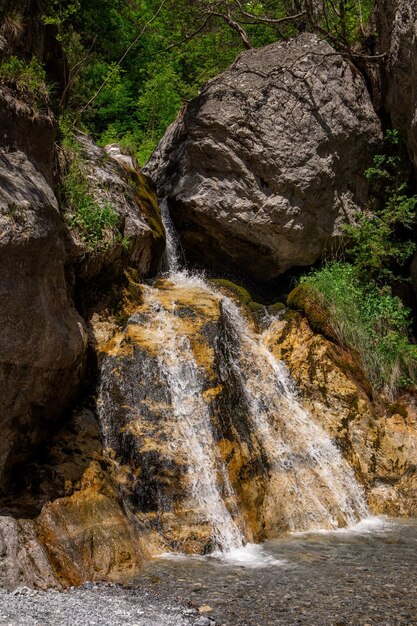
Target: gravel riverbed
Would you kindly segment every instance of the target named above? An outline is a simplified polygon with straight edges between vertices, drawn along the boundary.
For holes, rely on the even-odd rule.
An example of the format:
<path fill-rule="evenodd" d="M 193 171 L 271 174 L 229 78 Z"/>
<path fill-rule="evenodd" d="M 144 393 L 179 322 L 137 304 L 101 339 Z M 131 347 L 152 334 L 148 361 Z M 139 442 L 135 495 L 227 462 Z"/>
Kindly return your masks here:
<path fill-rule="evenodd" d="M 23 588 L 11 593 L 0 589 L 0 626 L 297 626 L 417 626 L 417 520 L 401 521 L 391 520 L 376 528 L 361 527 L 351 532 L 320 533 L 287 537 L 241 551 L 228 559 L 196 558 L 156 559 L 147 564 L 140 577 L 127 586 L 91 583 L 61 593 L 54 591 L 41 592 Z"/>

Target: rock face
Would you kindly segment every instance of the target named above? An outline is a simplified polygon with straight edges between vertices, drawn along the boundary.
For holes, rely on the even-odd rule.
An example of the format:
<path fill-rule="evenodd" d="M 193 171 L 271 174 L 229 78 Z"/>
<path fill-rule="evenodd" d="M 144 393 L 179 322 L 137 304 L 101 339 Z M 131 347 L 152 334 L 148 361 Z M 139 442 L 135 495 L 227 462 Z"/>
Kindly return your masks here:
<path fill-rule="evenodd" d="M 306 317 L 292 312 L 271 326 L 269 337 L 269 347 L 276 357 L 285 361 L 304 400 L 304 405 L 315 419 L 324 426 L 329 435 L 337 441 L 338 445 L 365 485 L 371 510 L 377 514 L 416 516 L 417 474 L 415 462 L 417 451 L 417 428 L 416 397 L 409 395 L 399 398 L 396 403 L 371 403 L 369 386 L 353 357 L 334 342 L 312 331 Z M 315 327 L 318 320 L 314 317 Z"/>
<path fill-rule="evenodd" d="M 417 168 L 417 89 L 414 78 L 417 72 L 417 0 L 379 0 L 376 4 L 374 16 L 374 26 L 379 38 L 379 52 L 386 54 L 381 67 L 381 75 L 382 105 L 389 114 L 393 126 L 403 131 L 407 137 L 410 156 L 413 163 Z"/>
<path fill-rule="evenodd" d="M 250 304 L 241 314 L 233 301 L 196 280 L 186 278 L 181 282 L 158 281 L 157 287 L 143 287 L 143 302 L 129 319 L 126 328 L 106 345 L 102 368 L 99 404 L 100 418 L 107 452 L 114 460 L 124 500 L 150 551 L 156 553 L 167 549 L 203 553 L 219 547 L 236 547 L 240 537 L 257 542 L 289 530 L 344 526 L 368 514 L 364 493 L 373 512 L 409 516 L 415 512 L 416 478 L 414 462 L 417 444 L 415 399 L 403 398 L 396 406 L 376 406 L 371 401 L 366 383 L 351 356 L 311 329 L 305 317 L 293 311 L 277 313 L 275 306 L 269 312 L 277 318 L 264 326 L 260 309 L 260 327 L 251 319 Z M 295 393 L 283 362 L 286 362 L 301 395 Z"/>
<path fill-rule="evenodd" d="M 51 588 L 59 588 L 60 586 L 54 575 L 45 550 L 38 542 L 35 523 L 31 520 L 17 520 L 12 517 L 0 517 L 0 586 L 11 590 L 22 585 L 44 589 Z"/>
<path fill-rule="evenodd" d="M 135 526 L 126 514 L 116 484 L 112 478 L 113 471 L 104 458 L 97 422 L 88 410 L 76 412 L 70 421 L 53 437 L 44 451 L 41 463 L 35 461 L 21 472 L 22 481 L 27 483 L 24 492 L 15 492 L 8 502 L 3 502 L 3 510 L 7 508 L 14 515 L 0 516 L 0 586 L 8 588 L 24 585 L 39 588 L 62 588 L 93 580 L 103 580 L 123 582 L 136 574 L 142 564 L 144 556 L 140 537 Z"/>
<path fill-rule="evenodd" d="M 71 254 L 76 265 L 77 276 L 83 280 L 88 280 L 108 270 L 115 275 L 128 265 L 138 271 L 142 277 L 156 272 L 165 247 L 165 235 L 155 191 L 151 181 L 139 171 L 139 167 L 132 158 L 122 153 L 120 146 L 112 145 L 103 150 L 96 145 L 87 135 L 78 133 L 76 139 L 80 149 L 80 154 L 83 164 L 83 172 L 87 178 L 89 191 L 96 202 L 101 206 L 108 205 L 119 215 L 116 227 L 104 233 L 103 241 L 91 251 L 76 229 L 72 229 L 72 239 Z"/>
<path fill-rule="evenodd" d="M 160 143 L 145 170 L 157 184 L 159 198 L 165 198 L 186 250 L 190 257 L 224 269 L 225 264 L 262 281 L 273 279 L 292 266 L 311 264 L 340 236 L 340 228 L 366 202 L 366 187 L 363 176 L 372 149 L 380 138 L 380 123 L 373 109 L 362 77 L 327 44 L 307 33 L 295 39 L 243 53 L 228 70 L 205 85 L 200 95 L 188 105 Z"/>
<path fill-rule="evenodd" d="M 0 311 L 0 381 L 2 392 L 0 411 L 0 422 L 3 434 L 0 445 L 0 490 L 4 487 L 9 469 L 23 461 L 33 448 L 45 435 L 49 422 L 57 417 L 67 405 L 81 378 L 84 352 L 86 344 L 84 325 L 73 306 L 68 293 L 64 270 L 64 247 L 61 235 L 63 225 L 56 199 L 50 185 L 53 176 L 47 160 L 52 161 L 54 132 L 50 113 L 34 115 L 28 104 L 12 98 L 11 91 L 0 93 L 0 109 L 6 108 L 9 113 L 8 120 L 17 115 L 18 120 L 23 118 L 20 146 L 18 130 L 13 126 L 13 141 L 3 135 L 0 150 L 0 288 L 2 299 Z M 33 140 L 30 151 L 24 152 L 29 135 Z M 38 164 L 36 157 L 37 150 L 42 156 Z M 30 133 L 25 133 L 25 126 L 31 127 Z"/>

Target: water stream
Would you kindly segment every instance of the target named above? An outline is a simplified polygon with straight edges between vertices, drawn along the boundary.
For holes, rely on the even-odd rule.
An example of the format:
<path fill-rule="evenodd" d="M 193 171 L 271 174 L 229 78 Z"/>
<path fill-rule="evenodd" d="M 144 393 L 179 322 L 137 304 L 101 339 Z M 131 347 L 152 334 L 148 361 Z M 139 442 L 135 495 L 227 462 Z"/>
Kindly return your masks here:
<path fill-rule="evenodd" d="M 331 438 L 303 407 L 285 364 L 276 359 L 268 347 L 269 326 L 261 333 L 248 322 L 238 305 L 198 274 L 182 269 L 181 249 L 166 204 L 162 201 L 161 210 L 167 234 L 166 267 L 161 284 L 143 286 L 144 304 L 137 323 L 138 333 L 151 352 L 148 358 L 142 351 L 140 359 L 152 358 L 155 365 L 141 370 L 146 379 L 144 388 L 155 389 L 154 379 L 163 387 L 164 408 L 158 409 L 162 397 L 154 404 L 157 408 L 153 416 L 137 418 L 139 454 L 144 455 L 148 445 L 152 473 L 158 464 L 172 473 L 175 464 L 182 469 L 181 488 L 174 485 L 168 475 L 155 483 L 165 513 L 171 515 L 169 545 L 180 544 L 184 540 L 172 541 L 173 524 L 189 526 L 193 541 L 201 541 L 195 534 L 198 527 L 208 527 L 211 539 L 202 550 L 244 560 L 257 560 L 260 555 L 251 543 L 255 531 L 265 537 L 276 536 L 285 531 L 303 531 L 351 526 L 369 515 L 364 493 L 352 470 Z M 208 382 L 207 373 L 195 354 L 193 321 L 199 314 L 195 309 L 205 301 L 218 312 L 220 319 L 215 328 L 216 337 L 197 336 L 197 342 L 205 342 L 219 372 L 217 382 Z M 231 479 L 229 461 L 239 448 L 246 450 L 246 467 L 257 467 L 254 480 L 246 483 L 247 496 L 242 496 L 240 478 Z M 236 406 L 229 407 L 229 434 L 222 431 L 223 416 L 217 414 L 226 408 L 221 403 L 216 406 L 205 392 L 211 384 L 223 389 L 232 384 Z M 244 497 L 250 498 L 253 513 L 248 513 Z M 231 447 L 229 453 L 220 450 L 220 442 Z M 108 433 L 113 427 L 103 411 Z M 159 450 L 163 450 L 164 460 L 156 460 Z M 158 431 L 163 443 L 154 445 Z M 149 405 L 151 399 L 144 397 L 139 401 Z M 164 520 L 161 516 L 159 528 L 164 532 Z M 172 523 L 172 515 L 184 516 Z M 183 482 L 188 496 L 182 496 Z M 169 489 L 163 487 L 168 479 Z"/>
<path fill-rule="evenodd" d="M 188 338 L 184 336 L 177 336 L 172 330 L 170 318 L 161 308 L 156 314 L 158 322 L 158 331 L 164 338 L 164 349 L 158 356 L 159 366 L 169 388 L 174 416 L 177 422 L 188 461 L 188 475 L 192 498 L 206 515 L 212 526 L 213 551 L 231 551 L 242 547 L 244 539 L 241 531 L 228 510 L 222 496 L 221 489 L 222 485 L 228 497 L 234 496 L 227 473 L 220 457 L 213 435 L 209 410 L 203 399 L 203 389 L 199 373 Z"/>

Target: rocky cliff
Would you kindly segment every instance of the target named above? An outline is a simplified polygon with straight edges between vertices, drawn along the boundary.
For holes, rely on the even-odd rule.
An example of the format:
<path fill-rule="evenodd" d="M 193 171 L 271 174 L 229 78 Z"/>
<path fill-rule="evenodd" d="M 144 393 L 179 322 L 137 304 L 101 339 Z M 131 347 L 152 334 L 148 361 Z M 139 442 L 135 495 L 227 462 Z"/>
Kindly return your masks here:
<path fill-rule="evenodd" d="M 374 27 L 378 35 L 378 52 L 385 55 L 381 63 L 381 83 L 382 105 L 390 117 L 393 127 L 400 129 L 407 139 L 411 160 L 417 168 L 417 93 L 415 81 L 411 79 L 417 73 L 417 39 L 416 35 L 417 15 L 417 3 L 413 0 L 391 0 L 385 1 L 379 0 L 376 4 L 374 15 Z"/>
<path fill-rule="evenodd" d="M 0 424 L 2 431 L 0 450 L 0 582 L 8 587 L 24 583 L 42 587 L 81 582 L 95 577 L 120 578 L 125 571 L 135 570 L 142 558 L 132 529 L 125 517 L 120 499 L 110 479 L 105 479 L 95 456 L 102 449 L 85 417 L 80 417 L 80 438 L 73 427 L 65 458 L 68 464 L 59 472 L 59 454 L 50 470 L 54 476 L 53 486 L 42 487 L 27 468 L 32 459 L 43 457 L 44 446 L 53 446 L 53 435 L 66 420 L 72 404 L 80 390 L 86 368 L 89 319 L 83 319 L 72 300 L 92 279 L 99 280 L 117 260 L 111 274 L 119 279 L 128 266 L 142 277 L 156 270 L 163 248 L 164 235 L 155 194 L 151 186 L 133 164 L 119 163 L 121 155 L 113 150 L 111 157 L 84 136 L 79 140 L 84 144 L 83 164 L 90 177 L 90 192 L 99 208 L 105 202 L 112 204 L 117 226 L 100 248 L 100 255 L 87 247 L 78 229 L 72 227 L 61 200 L 65 166 L 61 150 L 57 150 L 58 124 L 45 85 L 39 83 L 37 95 L 20 77 L 8 79 L 3 77 L 0 84 L 0 325 Z M 45 67 L 47 80 L 54 82 L 57 95 L 64 89 L 66 63 L 54 29 L 42 24 L 39 3 L 23 1 L 16 3 L 7 2 L 1 6 L 0 62 L 16 58 L 29 64 L 34 56 Z M 68 499 L 45 508 L 37 524 L 33 520 L 44 503 L 67 494 Z M 82 437 L 88 443 L 84 458 L 77 461 Z M 93 300 L 98 301 L 103 294 L 95 287 Z M 77 486 L 78 496 L 72 496 L 72 479 Z M 25 496 L 18 496 L 23 484 Z M 111 546 L 106 544 L 108 537 L 113 537 Z"/>
<path fill-rule="evenodd" d="M 0 490 L 6 486 L 10 470 L 24 461 L 33 449 L 47 434 L 50 422 L 60 416 L 73 396 L 82 375 L 86 340 L 84 323 L 72 304 L 65 277 L 65 253 L 62 232 L 63 224 L 54 190 L 56 168 L 55 141 L 57 128 L 54 115 L 46 98 L 40 108 L 13 83 L 6 84 L 0 85 L 1 138 L 0 143 L 0 217 L 1 229 L 0 244 L 2 305 L 0 311 L 0 379 L 3 390 L 0 411 L 0 423 L 4 434 L 0 446 Z M 37 53 L 43 62 L 51 47 L 57 46 L 54 36 L 50 42 L 47 32 L 38 25 L 39 35 L 9 29 L 5 18 L 3 32 L 7 48 L 28 55 Z M 26 3 L 21 8 L 29 23 L 36 22 L 36 7 Z M 22 30 L 26 23 L 22 16 Z"/>

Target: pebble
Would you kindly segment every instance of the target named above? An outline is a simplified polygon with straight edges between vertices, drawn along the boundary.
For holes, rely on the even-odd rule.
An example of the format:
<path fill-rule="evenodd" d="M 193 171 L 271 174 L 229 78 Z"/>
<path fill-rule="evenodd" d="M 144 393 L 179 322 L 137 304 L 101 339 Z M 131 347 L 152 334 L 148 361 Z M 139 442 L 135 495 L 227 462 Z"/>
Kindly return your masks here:
<path fill-rule="evenodd" d="M 214 622 L 208 618 L 203 616 L 198 619 L 198 620 L 194 622 L 193 626 L 213 626 Z"/>

